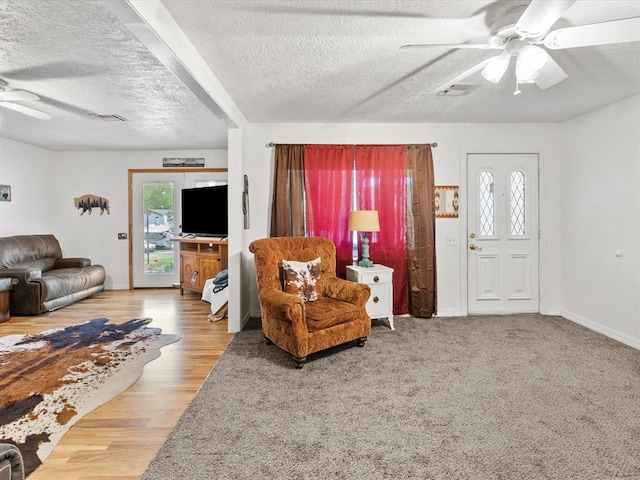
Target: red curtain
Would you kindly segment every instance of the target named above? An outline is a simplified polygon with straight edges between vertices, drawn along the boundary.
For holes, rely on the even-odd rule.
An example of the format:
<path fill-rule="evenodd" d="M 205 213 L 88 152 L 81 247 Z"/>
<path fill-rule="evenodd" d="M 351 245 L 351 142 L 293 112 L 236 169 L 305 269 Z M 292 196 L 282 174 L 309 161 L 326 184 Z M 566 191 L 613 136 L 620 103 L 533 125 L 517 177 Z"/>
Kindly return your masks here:
<path fill-rule="evenodd" d="M 356 204 L 358 210 L 379 210 L 380 232 L 371 233 L 370 244 L 370 257 L 373 262 L 386 265 L 394 269 L 393 278 L 394 314 L 408 314 L 408 292 L 406 256 L 406 193 L 407 163 L 407 148 L 403 145 L 357 145 L 356 150 Z"/>
<path fill-rule="evenodd" d="M 353 145 L 304 145 L 304 163 L 306 206 L 307 226 L 307 236 L 319 236 L 332 239 L 336 246 L 336 271 L 339 276 L 344 277 L 346 273 L 346 265 L 352 263 L 351 252 L 352 245 L 351 234 L 348 230 L 348 220 L 351 207 L 353 161 Z"/>

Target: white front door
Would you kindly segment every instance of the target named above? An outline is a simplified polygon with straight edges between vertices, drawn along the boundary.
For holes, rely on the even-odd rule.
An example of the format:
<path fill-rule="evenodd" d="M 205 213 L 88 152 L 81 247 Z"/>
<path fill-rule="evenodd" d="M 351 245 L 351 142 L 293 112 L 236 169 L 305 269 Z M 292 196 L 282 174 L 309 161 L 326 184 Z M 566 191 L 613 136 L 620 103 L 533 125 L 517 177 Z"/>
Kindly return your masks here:
<path fill-rule="evenodd" d="M 538 276 L 538 154 L 469 154 L 467 158 L 468 199 L 467 251 L 468 273 L 468 313 L 519 313 L 539 311 Z"/>

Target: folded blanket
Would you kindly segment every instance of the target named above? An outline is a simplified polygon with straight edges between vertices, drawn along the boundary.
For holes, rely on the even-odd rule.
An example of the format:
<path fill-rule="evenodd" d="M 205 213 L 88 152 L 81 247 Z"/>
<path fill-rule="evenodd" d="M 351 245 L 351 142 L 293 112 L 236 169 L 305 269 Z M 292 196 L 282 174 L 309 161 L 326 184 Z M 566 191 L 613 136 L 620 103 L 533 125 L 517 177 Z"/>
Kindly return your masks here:
<path fill-rule="evenodd" d="M 202 300 L 206 301 L 211 304 L 211 313 L 213 316 L 217 316 L 221 313 L 223 318 L 226 311 L 226 307 L 229 297 L 229 290 L 226 285 L 216 291 L 216 285 L 214 285 L 215 278 L 206 280 L 202 294 Z M 220 312 L 225 308 L 224 312 Z"/>

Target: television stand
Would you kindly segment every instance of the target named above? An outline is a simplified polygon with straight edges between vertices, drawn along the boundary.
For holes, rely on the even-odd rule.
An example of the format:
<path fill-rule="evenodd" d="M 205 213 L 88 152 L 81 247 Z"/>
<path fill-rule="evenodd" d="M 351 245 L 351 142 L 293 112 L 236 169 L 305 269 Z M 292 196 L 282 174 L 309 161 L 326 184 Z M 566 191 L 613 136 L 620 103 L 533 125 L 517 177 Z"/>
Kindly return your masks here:
<path fill-rule="evenodd" d="M 186 290 L 202 293 L 206 280 L 214 277 L 221 271 L 228 268 L 228 245 L 227 238 L 223 239 L 211 237 L 176 237 L 171 239 L 179 245 L 180 253 L 180 292 L 182 296 Z"/>

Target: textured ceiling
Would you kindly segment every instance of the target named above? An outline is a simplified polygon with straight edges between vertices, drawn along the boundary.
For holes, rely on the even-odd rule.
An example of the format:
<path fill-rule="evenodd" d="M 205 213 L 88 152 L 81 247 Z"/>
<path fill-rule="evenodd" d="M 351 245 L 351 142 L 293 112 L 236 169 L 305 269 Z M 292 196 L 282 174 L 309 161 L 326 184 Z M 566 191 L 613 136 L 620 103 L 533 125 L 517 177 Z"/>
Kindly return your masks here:
<path fill-rule="evenodd" d="M 464 83 L 477 83 L 478 87 L 464 97 L 437 97 L 430 94 L 433 89 L 486 58 L 497 54 L 491 51 L 438 49 L 400 50 L 401 45 L 419 43 L 486 43 L 490 25 L 515 6 L 529 3 L 521 1 L 305 1 L 183 1 L 163 2 L 248 119 L 257 122 L 504 122 L 561 121 L 640 92 L 640 42 L 556 51 L 551 54 L 570 76 L 566 81 L 544 91 L 533 85 L 523 87 L 523 94 L 514 98 L 515 76 L 512 68 L 498 85 L 487 83 L 478 72 Z M 640 16 L 640 1 L 576 1 L 553 28 Z"/>
<path fill-rule="evenodd" d="M 552 56 L 570 78 L 542 92 L 536 85 L 525 85 L 520 96 L 513 96 L 515 81 L 512 67 L 498 85 L 488 83 L 477 73 L 463 81 L 478 86 L 465 96 L 436 97 L 430 91 L 496 52 L 476 50 L 425 49 L 401 50 L 399 46 L 412 43 L 486 43 L 490 25 L 523 1 L 398 1 L 334 0 L 328 1 L 163 0 L 164 4 L 249 122 L 537 122 L 560 121 L 640 93 L 640 42 L 554 51 Z M 59 150 L 185 149 L 226 148 L 226 124 L 161 64 L 151 52 L 115 17 L 108 5 L 124 1 L 70 0 L 0 0 L 0 77 L 13 89 L 27 90 L 40 96 L 42 100 L 22 103 L 54 115 L 50 121 L 37 120 L 0 107 L 0 136 Z M 640 1 L 578 0 L 552 28 L 640 16 Z M 127 122 L 95 120 L 90 114 L 120 114 Z"/>
<path fill-rule="evenodd" d="M 39 120 L 0 107 L 0 136 L 56 150 L 189 149 L 226 148 L 226 125 L 210 111 L 172 74 L 146 48 L 101 2 L 80 0 L 67 1 L 15 0 L 0 0 L 0 78 L 7 82 L 10 89 L 25 90 L 38 95 L 42 100 L 20 103 L 53 115 L 51 120 Z M 116 114 L 125 118 L 127 122 L 99 120 L 90 114 Z"/>

